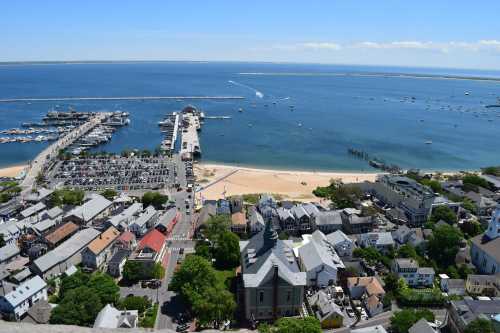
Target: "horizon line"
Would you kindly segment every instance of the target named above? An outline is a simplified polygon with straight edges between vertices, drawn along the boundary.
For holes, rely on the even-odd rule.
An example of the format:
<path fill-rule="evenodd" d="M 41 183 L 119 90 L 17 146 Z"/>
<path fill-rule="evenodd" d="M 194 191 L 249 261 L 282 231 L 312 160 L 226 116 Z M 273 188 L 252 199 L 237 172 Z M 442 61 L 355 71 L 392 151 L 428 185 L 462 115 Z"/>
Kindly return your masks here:
<path fill-rule="evenodd" d="M 146 63 L 197 63 L 201 64 L 206 63 L 229 63 L 270 64 L 311 65 L 344 66 L 375 67 L 385 67 L 413 69 L 444 69 L 463 70 L 486 71 L 496 71 L 500 72 L 500 68 L 482 68 L 434 66 L 416 65 L 399 65 L 377 64 L 338 63 L 320 62 L 285 61 L 239 60 L 163 60 L 159 59 L 155 60 L 136 59 L 108 60 L 101 60 L 16 60 L 0 61 L 0 66 L 17 65 L 39 65 L 62 64 L 93 64 Z"/>

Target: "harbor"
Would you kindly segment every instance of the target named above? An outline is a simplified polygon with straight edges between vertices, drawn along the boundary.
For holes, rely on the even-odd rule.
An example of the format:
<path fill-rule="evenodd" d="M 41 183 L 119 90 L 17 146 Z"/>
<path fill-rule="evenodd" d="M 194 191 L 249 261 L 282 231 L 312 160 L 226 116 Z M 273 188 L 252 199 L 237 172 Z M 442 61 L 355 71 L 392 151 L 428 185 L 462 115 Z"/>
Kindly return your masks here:
<path fill-rule="evenodd" d="M 198 133 L 201 129 L 202 119 L 204 118 L 204 114 L 192 106 L 188 106 L 182 110 L 182 125 L 181 123 L 182 131 L 181 142 L 180 155 L 183 160 L 192 160 L 201 157 L 201 150 L 199 138 Z"/>
<path fill-rule="evenodd" d="M 187 100 L 241 100 L 246 98 L 242 96 L 126 96 L 124 97 L 64 97 L 42 98 L 6 98 L 0 99 L 0 103 L 23 102 L 57 102 L 80 101 L 115 101 L 138 100 L 174 100 L 178 101 Z"/>

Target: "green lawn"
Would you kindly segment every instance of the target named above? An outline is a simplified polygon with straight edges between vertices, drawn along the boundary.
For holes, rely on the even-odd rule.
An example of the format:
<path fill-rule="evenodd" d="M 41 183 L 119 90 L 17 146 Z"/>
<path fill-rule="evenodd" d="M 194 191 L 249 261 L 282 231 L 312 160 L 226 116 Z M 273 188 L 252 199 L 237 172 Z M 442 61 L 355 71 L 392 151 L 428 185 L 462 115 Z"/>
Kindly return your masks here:
<path fill-rule="evenodd" d="M 141 327 L 152 328 L 154 327 L 158 311 L 158 303 L 155 303 L 154 305 L 147 310 L 146 311 L 143 318 L 140 321 L 139 326 Z"/>

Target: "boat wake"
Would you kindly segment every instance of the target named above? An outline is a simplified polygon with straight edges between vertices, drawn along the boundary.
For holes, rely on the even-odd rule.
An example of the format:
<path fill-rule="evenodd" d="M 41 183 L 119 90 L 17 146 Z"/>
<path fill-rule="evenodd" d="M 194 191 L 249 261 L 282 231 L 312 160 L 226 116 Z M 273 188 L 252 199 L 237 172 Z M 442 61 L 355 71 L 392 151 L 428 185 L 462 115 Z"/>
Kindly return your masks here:
<path fill-rule="evenodd" d="M 230 80 L 228 82 L 234 85 L 242 87 L 254 91 L 256 96 L 261 99 L 264 97 L 264 94 L 258 90 L 254 88 L 241 83 Z"/>

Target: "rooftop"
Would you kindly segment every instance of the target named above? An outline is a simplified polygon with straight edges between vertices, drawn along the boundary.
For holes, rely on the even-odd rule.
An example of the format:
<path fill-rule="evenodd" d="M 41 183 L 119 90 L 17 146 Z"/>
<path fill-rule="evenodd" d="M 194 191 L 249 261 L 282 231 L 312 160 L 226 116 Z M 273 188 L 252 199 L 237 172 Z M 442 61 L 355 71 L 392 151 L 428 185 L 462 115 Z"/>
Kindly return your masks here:
<path fill-rule="evenodd" d="M 93 197 L 82 205 L 75 208 L 68 213 L 68 216 L 75 216 L 79 218 L 85 222 L 87 222 L 91 220 L 103 211 L 112 205 L 112 202 L 108 200 L 102 196 L 94 193 Z"/>
<path fill-rule="evenodd" d="M 137 248 L 138 250 L 142 250 L 145 248 L 149 248 L 153 250 L 158 254 L 161 250 L 165 242 L 166 236 L 154 228 L 153 230 L 149 231 L 140 241 Z"/>
<path fill-rule="evenodd" d="M 45 238 L 48 242 L 52 244 L 56 244 L 79 229 L 79 226 L 72 222 L 68 222 L 61 226 L 51 233 L 46 236 Z"/>
<path fill-rule="evenodd" d="M 115 227 L 112 226 L 102 233 L 88 245 L 88 249 L 93 253 L 97 255 L 103 251 L 105 249 L 117 239 L 120 233 L 119 232 Z"/>
<path fill-rule="evenodd" d="M 17 306 L 47 286 L 44 280 L 39 277 L 40 276 L 36 276 L 31 279 L 20 285 L 13 291 L 9 293 L 4 296 L 6 300 L 10 303 L 13 308 Z"/>

